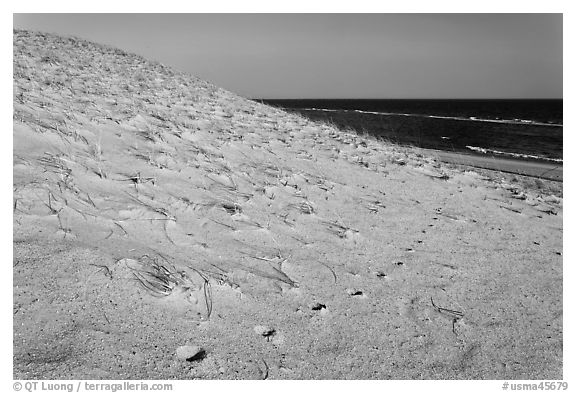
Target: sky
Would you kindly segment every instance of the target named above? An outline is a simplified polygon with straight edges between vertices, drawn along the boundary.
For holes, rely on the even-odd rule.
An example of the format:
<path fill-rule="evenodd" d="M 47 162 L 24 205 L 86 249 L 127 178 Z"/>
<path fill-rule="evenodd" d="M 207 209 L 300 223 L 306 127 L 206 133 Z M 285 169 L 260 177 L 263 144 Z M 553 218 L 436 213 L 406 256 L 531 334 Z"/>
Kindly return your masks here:
<path fill-rule="evenodd" d="M 163 63 L 250 98 L 563 98 L 562 14 L 13 14 L 14 27 L 74 36 L 117 47 Z"/>

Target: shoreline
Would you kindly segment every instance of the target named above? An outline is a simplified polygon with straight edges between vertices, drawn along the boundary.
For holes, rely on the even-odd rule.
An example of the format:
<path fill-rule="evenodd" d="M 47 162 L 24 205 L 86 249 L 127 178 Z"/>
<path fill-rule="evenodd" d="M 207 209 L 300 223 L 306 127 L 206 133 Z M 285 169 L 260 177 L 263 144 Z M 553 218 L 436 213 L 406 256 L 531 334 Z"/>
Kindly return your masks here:
<path fill-rule="evenodd" d="M 512 159 L 497 157 L 485 157 L 473 154 L 450 152 L 439 150 L 414 147 L 415 149 L 437 157 L 442 162 L 451 164 L 468 166 L 478 168 L 532 177 L 560 182 L 563 182 L 563 165 L 542 162 Z"/>
<path fill-rule="evenodd" d="M 367 134 L 401 146 L 411 147 L 480 157 L 481 162 L 487 154 L 494 155 L 495 159 L 502 159 L 508 162 L 532 162 L 548 164 L 555 166 L 562 165 L 562 153 L 562 127 L 543 125 L 491 122 L 489 126 L 482 126 L 490 122 L 469 121 L 464 133 L 461 120 L 441 118 L 433 116 L 427 117 L 386 115 L 376 116 L 357 112 L 353 114 L 336 112 L 308 111 L 296 108 L 283 108 L 287 111 L 297 113 L 312 120 L 334 125 L 343 130 L 353 130 L 359 135 Z M 551 168 L 546 166 L 541 172 L 531 170 L 526 173 L 533 176 Z M 552 179 L 556 180 L 560 177 L 555 174 Z"/>

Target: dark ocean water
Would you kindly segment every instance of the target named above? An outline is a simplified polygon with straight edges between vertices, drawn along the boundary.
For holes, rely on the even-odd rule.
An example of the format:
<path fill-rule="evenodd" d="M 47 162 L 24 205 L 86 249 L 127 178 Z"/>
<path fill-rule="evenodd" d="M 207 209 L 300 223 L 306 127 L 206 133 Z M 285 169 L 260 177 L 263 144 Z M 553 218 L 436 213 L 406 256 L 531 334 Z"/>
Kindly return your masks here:
<path fill-rule="evenodd" d="M 330 122 L 343 129 L 348 129 L 381 137 L 396 143 L 435 149 L 528 160 L 563 163 L 563 100 L 404 100 L 382 99 L 378 100 L 338 99 L 292 99 L 290 100 L 258 100 L 270 105 L 281 107 L 287 110 L 297 112 L 314 120 Z"/>

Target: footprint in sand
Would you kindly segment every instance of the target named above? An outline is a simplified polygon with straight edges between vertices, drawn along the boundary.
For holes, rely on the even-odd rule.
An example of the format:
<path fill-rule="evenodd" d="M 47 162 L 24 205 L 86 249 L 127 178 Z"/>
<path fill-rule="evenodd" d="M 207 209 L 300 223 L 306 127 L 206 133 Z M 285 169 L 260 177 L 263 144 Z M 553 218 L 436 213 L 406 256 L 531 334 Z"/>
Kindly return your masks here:
<path fill-rule="evenodd" d="M 318 302 L 314 302 L 309 305 L 309 308 L 313 311 L 323 316 L 327 315 L 329 312 L 329 311 L 326 305 L 322 303 Z"/>
<path fill-rule="evenodd" d="M 355 288 L 347 288 L 346 291 L 347 294 L 352 297 L 365 298 L 367 298 L 367 296 L 362 290 Z"/>
<path fill-rule="evenodd" d="M 322 303 L 316 302 L 315 302 L 310 305 L 310 309 L 314 311 L 320 311 L 326 309 L 326 305 Z"/>

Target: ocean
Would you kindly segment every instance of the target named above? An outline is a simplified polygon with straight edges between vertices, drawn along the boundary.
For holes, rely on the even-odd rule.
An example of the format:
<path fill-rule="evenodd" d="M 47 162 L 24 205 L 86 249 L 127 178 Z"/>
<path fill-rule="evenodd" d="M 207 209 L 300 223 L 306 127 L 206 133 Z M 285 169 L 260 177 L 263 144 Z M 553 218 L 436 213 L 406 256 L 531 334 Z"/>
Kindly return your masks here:
<path fill-rule="evenodd" d="M 263 99 L 257 101 L 302 114 L 310 119 L 332 123 L 343 129 L 349 129 L 379 137 L 401 145 L 410 145 L 426 148 L 524 160 L 533 160 L 563 164 L 563 99 L 505 100 L 500 99 L 484 100 L 467 100 L 429 99 L 425 100 L 403 99 Z"/>

